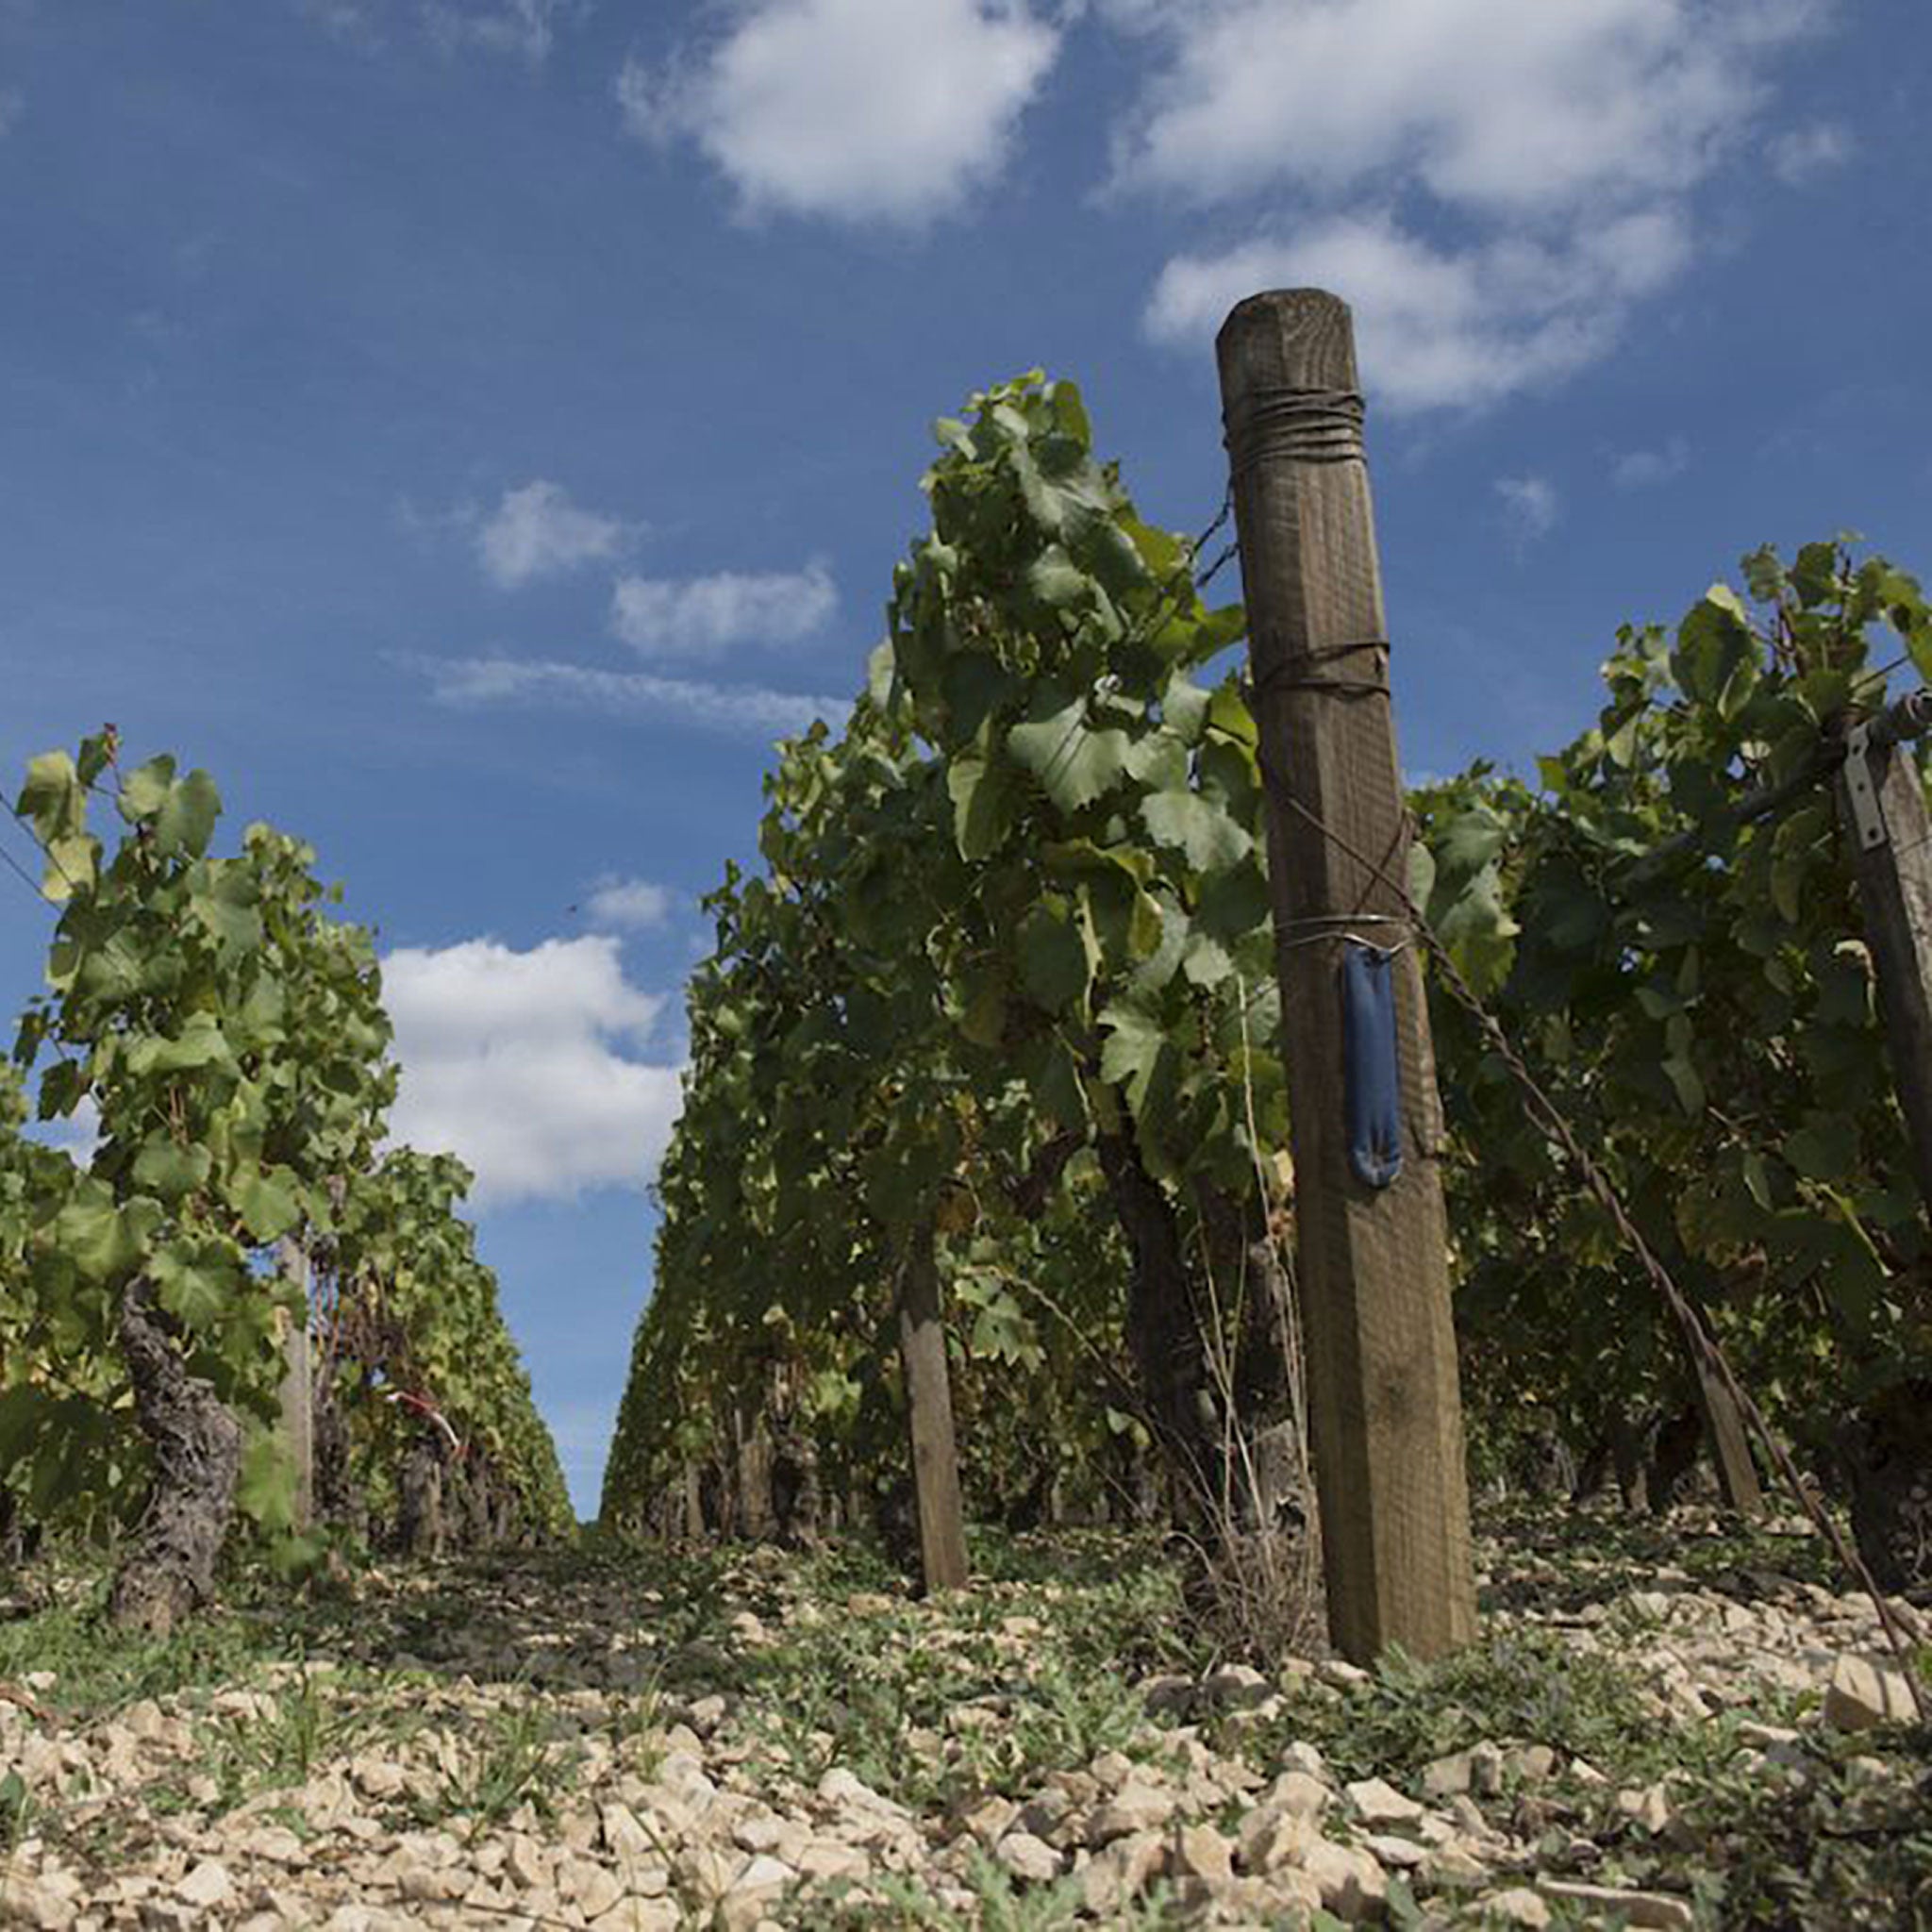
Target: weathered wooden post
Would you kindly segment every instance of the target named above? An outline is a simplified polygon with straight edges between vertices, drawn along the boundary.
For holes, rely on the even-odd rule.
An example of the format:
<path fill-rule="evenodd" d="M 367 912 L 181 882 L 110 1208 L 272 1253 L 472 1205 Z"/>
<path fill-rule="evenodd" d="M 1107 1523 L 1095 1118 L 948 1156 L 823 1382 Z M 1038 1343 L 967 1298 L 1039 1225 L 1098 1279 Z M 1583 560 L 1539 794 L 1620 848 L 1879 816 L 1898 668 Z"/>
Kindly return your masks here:
<path fill-rule="evenodd" d="M 1932 838 L 1917 760 L 1907 746 L 1932 724 L 1932 697 L 1921 691 L 1850 732 L 1837 783 L 1839 812 L 1859 893 L 1865 931 L 1890 1049 L 1896 1091 L 1911 1140 L 1915 1173 L 1923 1198 L 1932 1213 Z"/>
<path fill-rule="evenodd" d="M 955 1426 L 932 1224 L 926 1220 L 912 1230 L 901 1266 L 898 1298 L 898 1319 L 924 1582 L 927 1593 L 964 1587 L 968 1575 Z"/>
<path fill-rule="evenodd" d="M 281 1428 L 295 1469 L 294 1515 L 294 1528 L 305 1531 L 312 1526 L 314 1511 L 313 1389 L 308 1319 L 309 1266 L 306 1252 L 294 1238 L 285 1238 L 278 1245 L 278 1259 L 283 1274 L 299 1288 L 304 1310 L 301 1318 L 289 1321 L 283 1338 L 284 1372 L 279 1392 Z"/>
<path fill-rule="evenodd" d="M 1347 1657 L 1366 1664 L 1391 1643 L 1427 1658 L 1472 1639 L 1475 1616 L 1463 1438 L 1440 1173 L 1441 1124 L 1418 951 L 1404 946 L 1384 970 L 1362 951 L 1356 962 L 1391 976 L 1401 1170 L 1383 1186 L 1363 1179 L 1350 1158 L 1341 969 L 1353 935 L 1381 948 L 1400 946 L 1408 924 L 1402 895 L 1409 842 L 1387 686 L 1389 653 L 1373 526 L 1350 311 L 1335 295 L 1307 289 L 1257 295 L 1238 305 L 1220 330 L 1217 350 L 1249 628 L 1251 670 L 1264 778 L 1297 1191 L 1296 1225 L 1308 1357 L 1307 1384 L 1332 1640 Z"/>

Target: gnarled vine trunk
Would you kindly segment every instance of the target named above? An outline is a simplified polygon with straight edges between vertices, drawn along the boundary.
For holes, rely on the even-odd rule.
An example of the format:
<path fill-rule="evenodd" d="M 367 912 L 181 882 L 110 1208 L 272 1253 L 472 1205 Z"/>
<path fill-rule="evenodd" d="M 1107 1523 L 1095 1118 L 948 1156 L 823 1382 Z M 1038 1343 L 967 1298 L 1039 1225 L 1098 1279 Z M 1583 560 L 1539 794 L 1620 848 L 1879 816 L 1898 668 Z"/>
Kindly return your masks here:
<path fill-rule="evenodd" d="M 355 1484 L 351 1464 L 351 1440 L 347 1419 L 338 1397 L 334 1368 L 325 1366 L 315 1381 L 312 1402 L 315 1512 L 318 1522 L 359 1538 L 368 1536 L 369 1513 L 366 1502 Z"/>
<path fill-rule="evenodd" d="M 1852 1524 L 1858 1550 L 1881 1588 L 1919 1602 L 1932 1602 L 1932 1380 L 1920 1379 L 1889 1391 L 1840 1431 L 1835 1445 L 1850 1486 Z"/>
<path fill-rule="evenodd" d="M 153 1454 L 151 1487 L 143 1513 L 111 1591 L 110 1613 L 115 1623 L 165 1635 L 176 1622 L 212 1596 L 215 1565 L 232 1519 L 240 1464 L 241 1423 L 207 1381 L 190 1373 L 178 1344 L 178 1329 L 159 1307 L 151 1284 L 138 1277 L 124 1294 L 118 1334 L 135 1396 L 136 1417 Z"/>
<path fill-rule="evenodd" d="M 414 1557 L 441 1557 L 444 1544 L 443 1485 L 444 1457 L 441 1439 L 432 1426 L 420 1427 L 400 1471 L 399 1541 L 404 1552 Z"/>
<path fill-rule="evenodd" d="M 1144 1399 L 1162 1449 L 1177 1477 L 1178 1500 L 1191 1528 L 1203 1532 L 1214 1525 L 1224 1490 L 1224 1464 L 1216 1419 L 1221 1410 L 1212 1391 L 1193 1288 L 1173 1205 L 1143 1164 L 1138 1147 L 1125 1135 L 1101 1135 L 1096 1144 L 1103 1174 L 1133 1258 L 1125 1333 Z"/>

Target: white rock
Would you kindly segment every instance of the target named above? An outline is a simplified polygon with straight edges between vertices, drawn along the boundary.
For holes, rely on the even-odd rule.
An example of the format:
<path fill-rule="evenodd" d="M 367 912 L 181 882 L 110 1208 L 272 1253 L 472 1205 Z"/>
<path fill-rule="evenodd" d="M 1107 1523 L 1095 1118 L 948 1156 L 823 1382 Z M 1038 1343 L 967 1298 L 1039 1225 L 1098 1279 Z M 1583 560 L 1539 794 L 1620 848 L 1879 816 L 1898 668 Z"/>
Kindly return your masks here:
<path fill-rule="evenodd" d="M 678 1880 L 705 1905 L 714 1904 L 727 1893 L 745 1861 L 739 1856 L 728 1854 L 713 1844 L 699 1842 L 681 1847 L 675 1856 L 674 1868 Z"/>
<path fill-rule="evenodd" d="M 1657 1928 L 1661 1932 L 1686 1932 L 1695 1924 L 1695 1914 L 1688 1902 L 1668 1894 L 1548 1879 L 1540 1882 L 1540 1890 L 1550 1899 L 1580 1907 L 1593 1918 L 1618 1914 L 1631 1927 Z"/>
<path fill-rule="evenodd" d="M 1524 1887 L 1516 1887 L 1487 1895 L 1478 1902 L 1485 1925 L 1499 1921 L 1504 1924 L 1533 1928 L 1546 1928 L 1552 1921 L 1548 1904 L 1538 1892 Z"/>
<path fill-rule="evenodd" d="M 552 1871 L 550 1859 L 541 1846 L 529 1836 L 515 1834 L 509 1840 L 504 1868 L 514 1884 L 525 1890 L 549 1883 Z"/>
<path fill-rule="evenodd" d="M 1146 1831 L 1115 1840 L 1094 1855 L 1079 1874 L 1081 1894 L 1088 1910 L 1104 1919 L 1114 1916 L 1141 1890 L 1162 1863 L 1163 1848 L 1158 1832 Z"/>
<path fill-rule="evenodd" d="M 623 1897 L 625 1889 L 608 1868 L 584 1857 L 569 1857 L 559 1863 L 555 1881 L 558 1893 L 564 1900 L 574 1904 L 586 1919 L 595 1919 L 607 1911 Z"/>
<path fill-rule="evenodd" d="M 1244 1664 L 1236 1663 L 1224 1666 L 1202 1682 L 1202 1692 L 1213 1705 L 1225 1709 L 1251 1708 L 1262 1703 L 1271 1693 L 1270 1682 L 1259 1671 Z"/>
<path fill-rule="evenodd" d="M 1178 1877 L 1198 1879 L 1211 1888 L 1226 1885 L 1233 1878 L 1232 1847 L 1228 1840 L 1210 1824 L 1197 1824 L 1180 1827 L 1169 1859 L 1170 1871 Z"/>
<path fill-rule="evenodd" d="M 1303 1857 L 1302 1867 L 1320 1888 L 1324 1907 L 1349 1924 L 1381 1918 L 1387 1903 L 1387 1877 L 1374 1856 L 1359 1846 L 1339 1844 L 1324 1839 L 1317 1839 Z"/>
<path fill-rule="evenodd" d="M 1251 1874 L 1264 1874 L 1297 1864 L 1319 1835 L 1311 1817 L 1271 1805 L 1250 1812 L 1242 1820 L 1238 1833 L 1242 1868 Z"/>
<path fill-rule="evenodd" d="M 629 1807 L 620 1803 L 606 1803 L 599 1809 L 602 1840 L 607 1849 L 620 1858 L 635 1858 L 657 1850 L 657 1842 Z"/>
<path fill-rule="evenodd" d="M 217 1860 L 203 1860 L 191 1869 L 174 1887 L 175 1895 L 186 1904 L 204 1909 L 210 1909 L 225 1903 L 232 1896 L 233 1885 L 227 1869 Z"/>
<path fill-rule="evenodd" d="M 1654 1835 L 1666 1831 L 1673 1820 L 1674 1814 L 1663 1784 L 1659 1782 L 1642 1790 L 1624 1790 L 1618 1792 L 1616 1802 L 1618 1810 Z"/>
<path fill-rule="evenodd" d="M 1060 1870 L 1060 1854 L 1043 1840 L 1024 1831 L 1013 1830 L 998 1840 L 993 1855 L 999 1864 L 1015 1876 L 1028 1882 L 1048 1882 L 1058 1876 Z"/>
<path fill-rule="evenodd" d="M 1174 1795 L 1135 1780 L 1126 1784 L 1094 1814 L 1088 1830 L 1088 1842 L 1095 1848 L 1129 1835 L 1160 1828 L 1172 1816 L 1176 1807 Z"/>
<path fill-rule="evenodd" d="M 1460 1751 L 1432 1761 L 1424 1768 L 1422 1777 L 1422 1789 L 1425 1796 L 1432 1799 L 1442 1799 L 1471 1790 L 1473 1774 L 1472 1754 L 1467 1751 Z"/>
<path fill-rule="evenodd" d="M 817 1881 L 865 1878 L 871 1873 L 871 1860 L 864 1850 L 829 1839 L 815 1839 L 804 1848 L 793 1861 L 807 1878 Z"/>
<path fill-rule="evenodd" d="M 1371 1828 L 1415 1824 L 1424 1816 L 1424 1807 L 1398 1791 L 1382 1778 L 1370 1778 L 1346 1785 L 1345 1794 L 1360 1822 Z"/>
<path fill-rule="evenodd" d="M 593 1922 L 595 1932 L 679 1932 L 686 1922 L 682 1908 L 675 1901 L 663 1897 L 652 1898 L 625 1897 Z"/>
<path fill-rule="evenodd" d="M 74 1903 L 23 1872 L 11 1874 L 0 1874 L 0 1924 L 36 1928 L 36 1932 L 66 1932 L 75 1924 L 77 1913 Z"/>
<path fill-rule="evenodd" d="M 996 1795 L 989 1795 L 978 1800 L 959 1814 L 957 1823 L 958 1831 L 973 1838 L 985 1846 L 991 1846 L 1016 1821 L 1019 1808 L 1012 1801 Z"/>
<path fill-rule="evenodd" d="M 1364 1835 L 1361 1842 L 1385 1869 L 1410 1870 L 1419 1868 L 1431 1860 L 1429 1848 L 1412 1839 L 1389 1834 L 1370 1832 Z"/>
<path fill-rule="evenodd" d="M 1304 1771 L 1292 1770 L 1284 1773 L 1268 1787 L 1256 1808 L 1279 1808 L 1298 1816 L 1317 1818 L 1333 1803 L 1335 1794 L 1326 1783 Z"/>
<path fill-rule="evenodd" d="M 1911 1723 L 1916 1718 L 1909 1687 L 1901 1672 L 1860 1656 L 1847 1655 L 1837 1658 L 1820 1712 L 1823 1722 L 1833 1728 L 1849 1731 L 1865 1729 L 1886 1723 Z"/>

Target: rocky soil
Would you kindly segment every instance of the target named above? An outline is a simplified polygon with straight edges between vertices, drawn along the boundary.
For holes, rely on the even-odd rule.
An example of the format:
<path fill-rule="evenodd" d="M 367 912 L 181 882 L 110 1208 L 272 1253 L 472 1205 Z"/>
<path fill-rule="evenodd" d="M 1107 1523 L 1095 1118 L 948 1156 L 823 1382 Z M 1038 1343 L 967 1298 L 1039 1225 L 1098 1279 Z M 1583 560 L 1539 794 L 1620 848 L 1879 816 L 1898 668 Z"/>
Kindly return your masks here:
<path fill-rule="evenodd" d="M 681 1556 L 610 1548 L 365 1575 L 345 1600 L 246 1602 L 160 1646 L 107 1638 L 90 1619 L 98 1585 L 71 1574 L 0 1613 L 0 1924 L 46 1928 L 587 1927 L 658 1932 L 680 1926 L 1067 1925 L 1932 1925 L 1932 1757 L 1866 1603 L 1841 1593 L 1797 1534 L 1733 1538 L 1694 1511 L 1657 1529 L 1556 1510 L 1488 1524 L 1481 1642 L 1435 1668 L 1293 1658 L 1271 1673 L 1219 1660 L 1179 1617 L 1174 1578 L 1148 1546 L 1101 1535 L 977 1550 L 986 1581 L 938 1606 L 913 1602 L 865 1558 L 756 1550 Z"/>

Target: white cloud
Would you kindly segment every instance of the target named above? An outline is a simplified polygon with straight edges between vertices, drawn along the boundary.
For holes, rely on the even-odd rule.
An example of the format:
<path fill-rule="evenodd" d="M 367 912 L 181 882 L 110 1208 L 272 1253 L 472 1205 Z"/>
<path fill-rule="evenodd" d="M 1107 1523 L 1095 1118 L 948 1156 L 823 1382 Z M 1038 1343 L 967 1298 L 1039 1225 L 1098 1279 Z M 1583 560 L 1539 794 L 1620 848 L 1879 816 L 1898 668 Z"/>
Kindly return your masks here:
<path fill-rule="evenodd" d="M 448 54 L 466 47 L 522 57 L 535 67 L 545 59 L 553 47 L 557 24 L 579 7 L 583 0 L 296 0 L 297 8 L 336 37 L 368 53 L 385 46 L 385 28 L 400 17 L 412 21 Z"/>
<path fill-rule="evenodd" d="M 561 573 L 584 562 L 609 557 L 617 551 L 625 537 L 625 526 L 615 519 L 591 513 L 573 505 L 566 491 L 557 483 L 540 479 L 505 492 L 494 513 L 478 528 L 476 539 L 478 555 L 486 574 L 501 588 L 517 588 L 539 577 Z"/>
<path fill-rule="evenodd" d="M 1663 287 L 1692 261 L 1690 206 L 1694 191 L 1746 142 L 1771 96 L 1766 62 L 1829 17 L 1827 0 L 1100 0 L 1105 17 L 1150 38 L 1163 56 L 1158 73 L 1116 136 L 1113 184 L 1118 192 L 1163 192 L 1195 205 L 1268 208 L 1247 242 L 1170 260 L 1154 291 L 1147 325 L 1158 339 L 1196 343 L 1241 296 L 1286 283 L 1326 285 L 1352 305 L 1370 393 L 1402 409 L 1483 404 L 1573 373 L 1612 346 L 1632 306 Z"/>
<path fill-rule="evenodd" d="M 404 1076 L 390 1127 L 393 1141 L 431 1152 L 452 1151 L 475 1172 L 477 1200 L 486 1207 L 531 1198 L 569 1198 L 598 1185 L 642 1188 L 654 1174 L 680 1104 L 680 1072 L 627 1053 L 649 1037 L 665 1003 L 625 981 L 615 938 L 552 940 L 522 954 L 486 938 L 438 949 L 398 948 L 383 958 L 384 996 Z"/>
<path fill-rule="evenodd" d="M 1849 161 L 1854 143 L 1842 126 L 1827 122 L 1815 122 L 1783 131 L 1767 144 L 1767 154 L 1774 173 L 1789 185 L 1798 186 Z"/>
<path fill-rule="evenodd" d="M 1237 301 L 1259 290 L 1289 286 L 1322 286 L 1343 295 L 1353 310 L 1358 363 L 1374 398 L 1398 414 L 1444 406 L 1476 408 L 1567 375 L 1606 350 L 1629 300 L 1661 284 L 1689 255 L 1689 236 L 1668 212 L 1642 210 L 1557 244 L 1505 235 L 1476 248 L 1446 251 L 1406 232 L 1386 213 L 1338 216 L 1310 225 L 1291 238 L 1260 240 L 1214 257 L 1176 257 L 1163 268 L 1146 311 L 1149 329 L 1158 340 L 1189 343 L 1211 335 Z"/>
<path fill-rule="evenodd" d="M 626 879 L 607 875 L 596 882 L 586 903 L 586 912 L 592 924 L 608 928 L 644 929 L 662 924 L 668 916 L 673 903 L 672 893 L 663 886 L 639 879 Z"/>
<path fill-rule="evenodd" d="M 680 580 L 623 577 L 615 584 L 610 625 L 617 636 L 645 656 L 715 658 L 738 643 L 785 644 L 797 641 L 823 628 L 837 608 L 837 591 L 824 565 L 814 562 L 799 573 L 724 574 Z"/>
<path fill-rule="evenodd" d="M 1688 440 L 1682 434 L 1673 434 L 1660 448 L 1630 450 L 1618 458 L 1611 472 L 1612 482 L 1621 490 L 1652 486 L 1670 480 L 1683 472 L 1689 464 L 1690 451 Z"/>
<path fill-rule="evenodd" d="M 765 740 L 802 732 L 817 718 L 839 726 L 851 709 L 850 700 L 669 677 L 646 673 L 622 673 L 566 663 L 491 658 L 411 658 L 402 660 L 430 677 L 435 701 L 452 705 L 525 703 L 593 709 L 605 715 L 673 720 L 723 735 Z"/>
<path fill-rule="evenodd" d="M 555 21 L 568 9 L 572 0 L 423 0 L 423 17 L 431 35 L 447 49 L 470 44 L 491 51 L 517 54 L 536 65 L 547 58 L 553 44 Z"/>
<path fill-rule="evenodd" d="M 1762 100 L 1761 85 L 1743 56 L 1802 32 L 1812 10 L 1767 7 L 1757 0 L 1174 0 L 1158 16 L 1172 57 L 1117 141 L 1117 174 L 1124 184 L 1164 187 L 1204 201 L 1282 184 L 1336 191 L 1383 187 L 1393 173 L 1413 177 L 1442 202 L 1472 210 L 1570 209 L 1586 201 L 1643 199 L 1687 189 L 1702 176 Z"/>
<path fill-rule="evenodd" d="M 916 225 L 952 210 L 1002 170 L 1015 139 L 1018 120 L 1058 57 L 1059 33 L 1033 16 L 1025 0 L 741 0 L 732 30 L 700 55 L 655 72 L 633 59 L 619 75 L 618 95 L 625 124 L 636 135 L 661 143 L 689 138 L 729 180 L 748 210 Z"/>
<path fill-rule="evenodd" d="M 90 1164 L 100 1141 L 100 1118 L 97 1105 L 91 1094 L 80 1099 L 72 1114 L 46 1123 L 30 1118 L 24 1130 L 29 1137 L 67 1154 L 77 1166 L 85 1168 Z"/>
<path fill-rule="evenodd" d="M 1498 478 L 1493 486 L 1503 503 L 1506 525 L 1518 550 L 1546 536 L 1558 518 L 1559 508 L 1556 487 L 1545 477 L 1532 475 Z"/>

